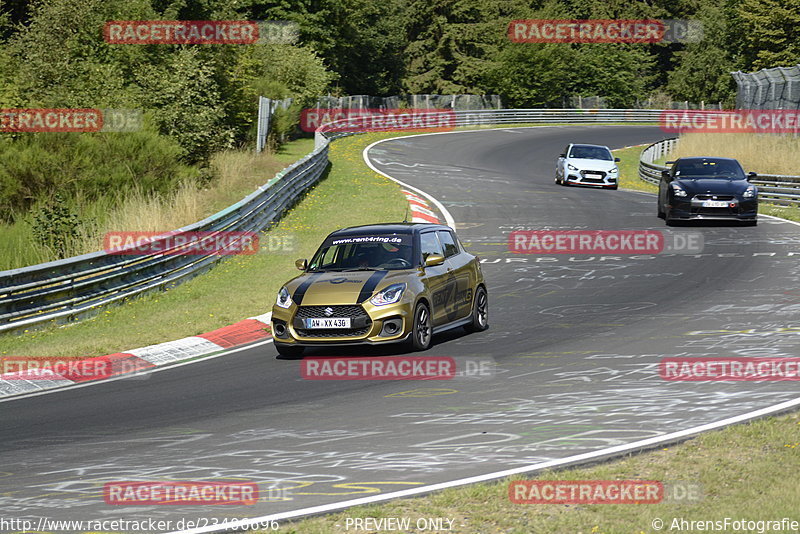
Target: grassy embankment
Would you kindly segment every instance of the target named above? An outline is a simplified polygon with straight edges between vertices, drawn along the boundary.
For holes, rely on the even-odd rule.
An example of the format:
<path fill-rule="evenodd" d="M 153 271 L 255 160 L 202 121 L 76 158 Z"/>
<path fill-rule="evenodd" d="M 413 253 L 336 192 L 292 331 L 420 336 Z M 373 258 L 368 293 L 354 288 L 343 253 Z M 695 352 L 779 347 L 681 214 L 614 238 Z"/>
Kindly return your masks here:
<path fill-rule="evenodd" d="M 206 332 L 270 310 L 279 286 L 297 273 L 293 263 L 296 258 L 310 256 L 328 233 L 341 227 L 368 223 L 403 220 L 407 203 L 396 184 L 366 168 L 361 159 L 361 150 L 381 135 L 366 135 L 342 139 L 332 144 L 330 173 L 262 239 L 262 247 L 259 254 L 233 257 L 211 271 L 169 291 L 156 293 L 107 310 L 98 316 L 72 325 L 14 335 L 0 336 L 0 355 L 16 355 L 62 357 L 88 357 L 107 354 Z M 196 220 L 234 202 L 271 178 L 275 170 L 286 166 L 311 150 L 310 140 L 291 145 L 271 163 L 263 163 L 250 154 L 234 153 L 226 155 L 223 164 L 228 181 L 237 183 L 236 187 L 219 186 L 212 199 L 197 199 L 205 208 L 198 211 L 186 210 L 194 218 L 188 221 L 167 219 L 158 206 L 153 207 L 153 220 L 163 215 L 162 224 L 179 225 Z M 114 229 L 134 229 L 163 228 L 144 217 L 137 216 Z M 274 242 L 273 250 L 268 250 L 271 236 Z"/>

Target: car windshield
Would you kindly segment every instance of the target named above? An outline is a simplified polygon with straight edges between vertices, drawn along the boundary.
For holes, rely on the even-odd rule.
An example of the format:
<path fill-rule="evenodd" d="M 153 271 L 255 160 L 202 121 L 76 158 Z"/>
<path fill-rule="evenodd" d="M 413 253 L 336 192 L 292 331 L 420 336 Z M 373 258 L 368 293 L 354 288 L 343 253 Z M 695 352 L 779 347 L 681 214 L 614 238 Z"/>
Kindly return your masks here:
<path fill-rule="evenodd" d="M 686 161 L 677 161 L 675 168 L 675 176 L 685 178 L 697 178 L 712 179 L 716 178 L 723 179 L 746 179 L 743 171 L 739 165 L 734 161 L 726 160 L 690 160 Z"/>
<path fill-rule="evenodd" d="M 570 157 L 578 159 L 594 159 L 612 161 L 613 157 L 609 150 L 603 147 L 589 146 L 573 146 L 570 153 Z"/>
<path fill-rule="evenodd" d="M 413 249 L 411 235 L 405 234 L 341 236 L 328 237 L 309 263 L 308 270 L 318 272 L 329 271 L 388 270 L 406 269 L 412 267 Z"/>

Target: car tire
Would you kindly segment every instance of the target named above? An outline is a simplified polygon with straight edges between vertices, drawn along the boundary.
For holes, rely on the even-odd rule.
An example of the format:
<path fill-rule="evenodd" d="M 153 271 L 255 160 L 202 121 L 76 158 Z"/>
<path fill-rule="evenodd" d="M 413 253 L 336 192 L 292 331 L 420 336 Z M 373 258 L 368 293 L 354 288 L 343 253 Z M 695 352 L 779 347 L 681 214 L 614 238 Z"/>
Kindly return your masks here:
<path fill-rule="evenodd" d="M 464 327 L 467 332 L 472 333 L 486 330 L 489 326 L 488 319 L 488 295 L 486 289 L 480 285 L 476 291 L 473 301 L 473 307 L 471 315 L 471 322 Z"/>
<path fill-rule="evenodd" d="M 744 221 L 743 224 L 745 226 L 757 226 L 757 220 L 754 220 L 750 221 Z"/>
<path fill-rule="evenodd" d="M 429 308 L 425 303 L 419 302 L 415 308 L 412 325 L 411 334 L 408 344 L 408 348 L 412 351 L 423 351 L 428 349 L 431 345 L 432 333 L 432 322 Z"/>
<path fill-rule="evenodd" d="M 665 213 L 662 208 L 660 201 L 658 201 L 657 204 L 657 214 L 658 218 L 663 219 L 665 219 L 666 216 Z"/>
<path fill-rule="evenodd" d="M 614 185 L 614 186 L 609 189 L 613 190 L 618 190 L 618 185 Z"/>
<path fill-rule="evenodd" d="M 304 351 L 304 347 L 300 346 L 291 345 L 280 343 L 274 343 L 276 349 L 280 356 L 286 359 L 293 359 L 300 358 Z"/>

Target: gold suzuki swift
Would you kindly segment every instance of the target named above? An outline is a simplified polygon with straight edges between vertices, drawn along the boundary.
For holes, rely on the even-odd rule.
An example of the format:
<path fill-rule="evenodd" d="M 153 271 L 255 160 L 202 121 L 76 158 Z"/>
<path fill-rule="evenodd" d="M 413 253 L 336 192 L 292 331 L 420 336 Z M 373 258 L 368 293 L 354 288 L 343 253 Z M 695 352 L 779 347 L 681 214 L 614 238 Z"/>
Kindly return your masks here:
<path fill-rule="evenodd" d="M 465 251 L 451 227 L 426 223 L 393 223 L 353 227 L 335 231 L 326 238 L 311 260 L 297 260 L 296 265 L 303 273 L 280 288 L 272 313 L 272 330 L 275 347 L 282 356 L 300 357 L 305 347 L 356 344 L 406 343 L 410 350 L 425 350 L 430 346 L 432 334 L 461 326 L 472 332 L 488 329 L 488 301 L 485 283 L 478 259 Z"/>

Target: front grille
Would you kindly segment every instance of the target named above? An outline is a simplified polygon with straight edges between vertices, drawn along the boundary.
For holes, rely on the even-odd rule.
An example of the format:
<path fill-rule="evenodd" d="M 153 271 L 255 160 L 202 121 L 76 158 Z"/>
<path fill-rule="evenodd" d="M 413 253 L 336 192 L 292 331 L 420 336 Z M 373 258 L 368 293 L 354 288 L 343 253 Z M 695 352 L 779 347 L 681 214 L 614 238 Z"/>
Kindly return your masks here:
<path fill-rule="evenodd" d="M 334 338 L 358 336 L 366 334 L 369 330 L 369 326 L 356 329 L 298 329 L 296 330 L 299 336 L 307 338 Z"/>
<path fill-rule="evenodd" d="M 331 306 L 300 306 L 297 311 L 295 317 L 302 319 L 316 317 L 347 317 L 354 318 L 364 316 L 368 316 L 362 306 L 358 305 L 333 305 Z M 334 311 L 329 316 L 325 312 L 326 308 L 330 308 Z"/>
<path fill-rule="evenodd" d="M 695 199 L 700 200 L 713 200 L 726 201 L 730 201 L 734 199 L 734 195 L 723 195 L 703 194 L 699 194 L 694 196 Z"/>
<path fill-rule="evenodd" d="M 372 325 L 372 321 L 361 305 L 333 305 L 329 306 L 300 306 L 295 314 L 294 327 L 299 336 L 309 338 L 335 338 L 361 336 L 367 333 Z M 305 329 L 304 318 L 324 318 L 327 317 L 346 317 L 351 319 L 351 329 Z M 329 315 L 324 312 L 329 308 L 333 311 Z"/>
<path fill-rule="evenodd" d="M 602 171 L 583 170 L 581 173 L 582 181 L 589 183 L 603 183 L 606 176 L 606 172 Z M 600 178 L 590 177 L 585 176 L 586 173 L 592 174 L 596 174 L 600 175 Z"/>

